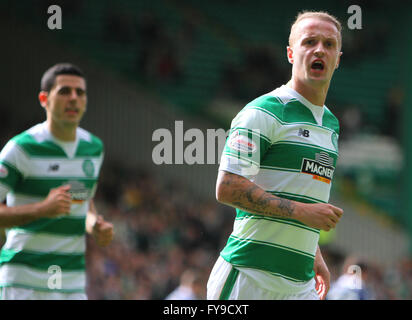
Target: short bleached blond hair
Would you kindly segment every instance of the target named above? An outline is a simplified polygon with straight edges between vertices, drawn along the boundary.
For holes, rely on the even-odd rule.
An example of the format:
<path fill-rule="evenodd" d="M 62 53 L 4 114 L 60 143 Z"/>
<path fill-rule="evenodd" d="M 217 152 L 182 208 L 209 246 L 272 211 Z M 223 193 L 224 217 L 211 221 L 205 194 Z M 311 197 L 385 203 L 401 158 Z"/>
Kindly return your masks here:
<path fill-rule="evenodd" d="M 338 19 L 334 16 L 324 11 L 301 11 L 297 16 L 291 27 L 291 29 L 289 37 L 289 46 L 293 46 L 292 45 L 294 41 L 295 30 L 299 22 L 304 19 L 311 18 L 316 18 L 325 21 L 332 22 L 336 27 L 338 31 L 338 42 L 339 48 L 341 48 L 342 42 L 342 37 L 341 33 L 342 31 L 342 26 Z"/>

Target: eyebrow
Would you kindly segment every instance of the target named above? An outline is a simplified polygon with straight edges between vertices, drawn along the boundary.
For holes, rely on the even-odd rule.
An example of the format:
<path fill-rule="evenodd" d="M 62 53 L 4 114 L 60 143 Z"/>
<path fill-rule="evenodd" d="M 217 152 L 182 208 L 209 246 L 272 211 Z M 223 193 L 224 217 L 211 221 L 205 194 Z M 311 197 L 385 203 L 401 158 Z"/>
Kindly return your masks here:
<path fill-rule="evenodd" d="M 63 86 L 59 88 L 58 87 L 58 91 L 62 90 L 63 89 L 72 89 L 86 91 L 86 88 L 78 87 L 73 87 L 66 85 Z"/>
<path fill-rule="evenodd" d="M 302 39 L 303 40 L 305 40 L 313 38 L 316 38 L 320 35 L 304 35 Z M 338 42 L 338 39 L 335 37 L 328 37 L 324 40 L 335 41 L 333 42 Z"/>
<path fill-rule="evenodd" d="M 76 87 L 67 86 L 63 86 L 57 89 L 57 93 L 59 93 L 60 95 L 60 93 L 69 89 L 71 93 L 71 91 L 73 88 L 76 92 L 80 93 L 85 94 L 87 93 L 86 88 Z"/>

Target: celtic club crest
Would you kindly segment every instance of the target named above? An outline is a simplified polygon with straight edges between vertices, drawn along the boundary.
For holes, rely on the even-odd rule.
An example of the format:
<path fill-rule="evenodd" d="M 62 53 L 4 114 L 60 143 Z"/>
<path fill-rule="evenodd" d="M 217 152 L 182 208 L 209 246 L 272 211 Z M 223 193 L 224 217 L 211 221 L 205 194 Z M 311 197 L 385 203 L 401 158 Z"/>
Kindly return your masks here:
<path fill-rule="evenodd" d="M 83 171 L 87 177 L 93 177 L 94 175 L 94 165 L 92 161 L 88 159 L 83 161 L 82 167 Z"/>

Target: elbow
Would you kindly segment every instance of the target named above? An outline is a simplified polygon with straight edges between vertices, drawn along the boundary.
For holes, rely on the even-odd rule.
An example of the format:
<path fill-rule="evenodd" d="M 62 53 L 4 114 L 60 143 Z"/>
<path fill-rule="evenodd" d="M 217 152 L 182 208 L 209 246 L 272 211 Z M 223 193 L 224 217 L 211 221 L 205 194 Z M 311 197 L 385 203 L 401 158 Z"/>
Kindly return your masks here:
<path fill-rule="evenodd" d="M 221 191 L 220 192 L 219 188 L 216 188 L 216 200 L 221 203 L 223 203 L 223 195 Z"/>
<path fill-rule="evenodd" d="M 226 188 L 221 184 L 217 184 L 216 189 L 216 200 L 221 203 L 223 204 L 227 204 L 230 202 L 228 196 L 227 188 Z"/>
<path fill-rule="evenodd" d="M 216 184 L 216 200 L 221 203 L 231 206 L 233 202 L 236 197 L 236 195 L 241 188 L 240 181 L 242 181 L 243 177 L 239 177 L 238 175 L 234 174 L 224 171 L 219 171 L 219 172 Z"/>

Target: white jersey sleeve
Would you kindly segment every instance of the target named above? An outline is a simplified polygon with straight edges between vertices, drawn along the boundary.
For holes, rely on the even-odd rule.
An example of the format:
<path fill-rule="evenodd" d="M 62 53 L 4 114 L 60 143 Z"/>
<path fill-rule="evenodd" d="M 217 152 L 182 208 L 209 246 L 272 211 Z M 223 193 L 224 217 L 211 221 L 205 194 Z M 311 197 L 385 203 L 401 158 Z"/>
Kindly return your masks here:
<path fill-rule="evenodd" d="M 0 201 L 3 202 L 9 192 L 13 190 L 16 185 L 24 176 L 25 167 L 27 166 L 26 155 L 23 153 L 15 142 L 11 140 L 7 143 L 3 149 L 0 154 Z"/>
<path fill-rule="evenodd" d="M 251 178 L 257 174 L 259 170 L 261 161 L 266 152 L 276 138 L 276 129 L 278 125 L 277 121 L 267 115 L 264 110 L 246 107 L 234 118 L 231 125 L 231 129 L 222 154 L 219 170 L 223 170 L 243 176 L 247 178 Z"/>

